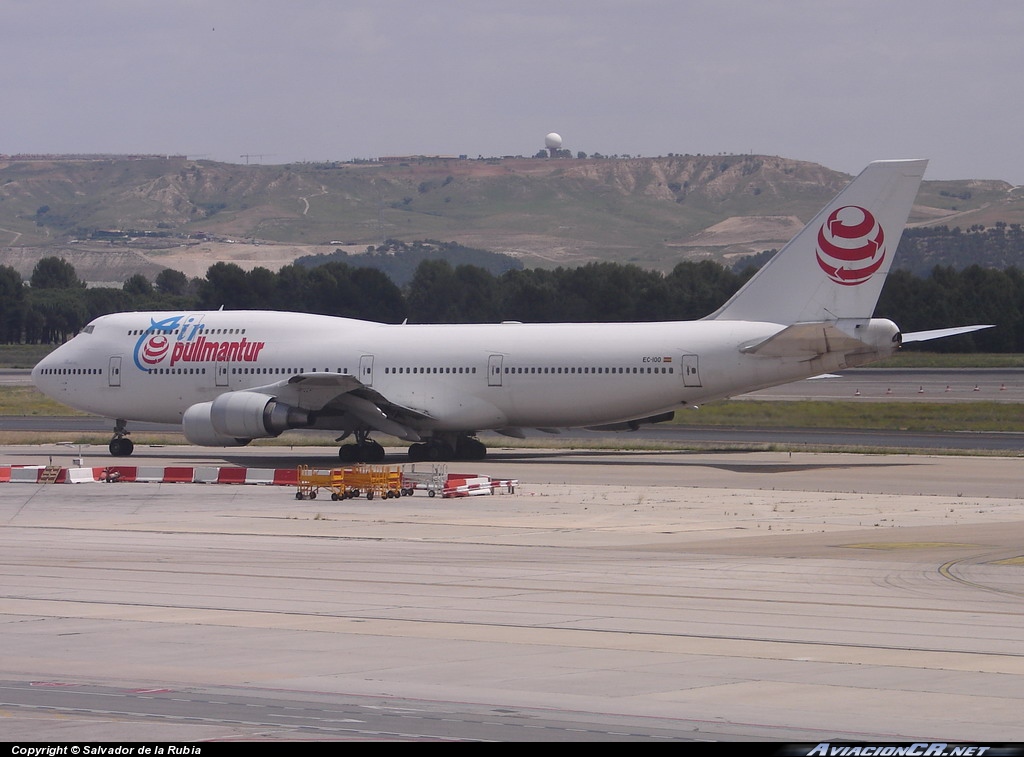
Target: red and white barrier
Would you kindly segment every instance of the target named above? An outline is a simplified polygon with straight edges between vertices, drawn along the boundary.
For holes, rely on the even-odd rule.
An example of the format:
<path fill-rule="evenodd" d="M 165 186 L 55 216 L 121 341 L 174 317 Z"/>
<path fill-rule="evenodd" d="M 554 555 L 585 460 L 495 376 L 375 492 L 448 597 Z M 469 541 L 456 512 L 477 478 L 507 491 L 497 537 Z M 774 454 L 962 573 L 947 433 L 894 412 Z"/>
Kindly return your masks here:
<path fill-rule="evenodd" d="M 258 484 L 284 486 L 296 486 L 296 469 L 276 469 L 221 467 L 201 467 L 197 468 L 181 466 L 158 467 L 152 466 L 117 466 L 83 468 L 61 468 L 55 483 L 113 482 L 170 483 Z M 45 466 L 0 466 L 0 483 L 41 483 Z"/>
<path fill-rule="evenodd" d="M 492 494 L 490 478 L 485 476 L 461 476 L 457 475 L 449 475 L 442 493 L 442 497 L 458 497 L 488 495 Z"/>
<path fill-rule="evenodd" d="M 493 479 L 487 476 L 483 476 L 467 474 L 449 474 L 442 492 L 442 497 L 461 497 L 487 495 L 494 494 L 499 489 L 504 489 L 510 493 L 514 493 L 514 489 L 519 480 L 509 479 Z"/>
<path fill-rule="evenodd" d="M 9 475 L 8 480 L 13 483 L 39 483 L 45 466 L 12 466 L 9 470 Z"/>
<path fill-rule="evenodd" d="M 82 468 L 61 468 L 54 483 L 113 482 L 126 483 L 196 483 L 252 485 L 297 486 L 297 470 L 293 468 L 280 469 L 231 467 L 143 466 L 113 466 Z M 475 474 L 448 474 L 440 493 L 442 497 L 461 497 L 494 494 L 500 489 L 512 494 L 519 482 L 515 479 L 497 479 Z M 45 466 L 0 466 L 0 483 L 41 483 Z M 430 488 L 418 483 L 415 488 Z"/>

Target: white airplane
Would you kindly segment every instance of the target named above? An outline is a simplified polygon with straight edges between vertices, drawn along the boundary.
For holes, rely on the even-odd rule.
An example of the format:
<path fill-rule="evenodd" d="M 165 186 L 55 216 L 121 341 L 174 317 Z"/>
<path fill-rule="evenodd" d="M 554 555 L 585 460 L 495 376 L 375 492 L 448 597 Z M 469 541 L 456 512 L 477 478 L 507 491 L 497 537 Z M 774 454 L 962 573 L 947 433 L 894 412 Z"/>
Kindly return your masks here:
<path fill-rule="evenodd" d="M 33 368 L 33 381 L 43 393 L 75 408 L 116 420 L 110 454 L 124 457 L 134 450 L 126 426 L 128 420 L 179 423 L 190 443 L 212 446 L 239 446 L 292 429 L 330 429 L 355 440 L 339 448 L 342 461 L 374 462 L 384 458 L 384 448 L 368 436 L 375 431 L 409 441 L 410 460 L 480 459 L 487 449 L 474 435 L 485 429 L 519 438 L 525 428 L 583 427 L 622 430 L 671 419 L 675 410 L 867 363 L 893 354 L 903 342 L 936 338 L 986 327 L 973 326 L 902 335 L 893 321 L 871 317 L 927 164 L 926 160 L 874 161 L 721 308 L 698 322 L 563 324 L 391 325 L 337 317 L 270 311 L 163 312 L 120 313 L 99 317 Z"/>

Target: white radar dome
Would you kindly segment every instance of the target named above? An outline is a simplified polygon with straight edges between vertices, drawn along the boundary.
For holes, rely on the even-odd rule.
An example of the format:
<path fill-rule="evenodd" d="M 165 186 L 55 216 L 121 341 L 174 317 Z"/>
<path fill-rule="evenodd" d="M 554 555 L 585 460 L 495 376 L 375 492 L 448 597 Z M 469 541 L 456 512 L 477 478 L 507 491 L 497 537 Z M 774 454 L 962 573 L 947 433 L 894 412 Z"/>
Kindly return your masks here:
<path fill-rule="evenodd" d="M 553 132 L 546 135 L 545 140 L 545 146 L 549 149 L 557 149 L 561 147 L 562 143 L 562 137 L 557 133 Z"/>

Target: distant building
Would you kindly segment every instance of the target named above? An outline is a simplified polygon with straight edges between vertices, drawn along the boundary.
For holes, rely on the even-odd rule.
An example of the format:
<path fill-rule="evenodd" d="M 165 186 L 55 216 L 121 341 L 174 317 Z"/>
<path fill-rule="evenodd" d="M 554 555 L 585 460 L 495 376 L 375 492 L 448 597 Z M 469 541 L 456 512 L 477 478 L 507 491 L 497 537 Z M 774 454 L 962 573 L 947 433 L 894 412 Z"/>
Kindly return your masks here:
<path fill-rule="evenodd" d="M 454 160 L 465 159 L 465 156 L 443 155 L 408 155 L 404 156 L 382 156 L 377 159 L 382 163 L 392 163 L 415 162 L 435 160 Z"/>

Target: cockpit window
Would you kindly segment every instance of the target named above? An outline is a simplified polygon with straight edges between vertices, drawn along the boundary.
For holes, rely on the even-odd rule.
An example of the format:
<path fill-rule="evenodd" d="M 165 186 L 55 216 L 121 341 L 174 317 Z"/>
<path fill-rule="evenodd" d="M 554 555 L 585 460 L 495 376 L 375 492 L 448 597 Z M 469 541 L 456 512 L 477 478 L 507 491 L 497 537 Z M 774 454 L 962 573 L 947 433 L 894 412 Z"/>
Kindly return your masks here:
<path fill-rule="evenodd" d="M 94 329 L 94 324 L 88 324 L 82 329 L 82 333 L 88 334 L 92 334 Z"/>

